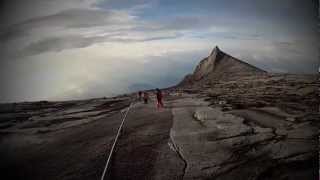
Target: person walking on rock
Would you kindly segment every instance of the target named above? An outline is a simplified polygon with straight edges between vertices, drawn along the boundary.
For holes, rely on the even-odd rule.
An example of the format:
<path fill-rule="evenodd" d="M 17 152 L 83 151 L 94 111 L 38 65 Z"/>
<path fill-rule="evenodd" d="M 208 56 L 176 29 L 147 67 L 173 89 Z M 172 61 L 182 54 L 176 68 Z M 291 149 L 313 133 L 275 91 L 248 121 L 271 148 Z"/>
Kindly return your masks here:
<path fill-rule="evenodd" d="M 140 90 L 138 93 L 138 100 L 141 101 L 142 99 L 142 92 Z"/>
<path fill-rule="evenodd" d="M 144 97 L 143 97 L 145 105 L 146 104 L 148 104 L 149 97 L 148 92 L 144 92 Z"/>
<path fill-rule="evenodd" d="M 156 91 L 157 104 L 157 108 L 159 109 L 164 107 L 163 102 L 163 96 L 161 90 L 157 88 Z"/>

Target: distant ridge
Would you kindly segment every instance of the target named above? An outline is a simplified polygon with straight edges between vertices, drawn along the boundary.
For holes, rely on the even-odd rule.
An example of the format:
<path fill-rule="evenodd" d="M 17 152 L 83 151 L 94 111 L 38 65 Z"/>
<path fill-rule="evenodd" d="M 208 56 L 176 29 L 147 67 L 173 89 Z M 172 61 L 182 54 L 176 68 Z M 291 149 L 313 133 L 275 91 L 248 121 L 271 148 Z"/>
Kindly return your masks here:
<path fill-rule="evenodd" d="M 217 45 L 212 51 L 210 55 L 202 60 L 197 66 L 192 74 L 187 75 L 184 79 L 179 85 L 186 85 L 201 82 L 205 82 L 217 80 L 226 79 L 238 76 L 256 75 L 261 74 L 268 73 L 263 70 L 245 62 L 231 56 L 224 52 L 220 50 Z"/>

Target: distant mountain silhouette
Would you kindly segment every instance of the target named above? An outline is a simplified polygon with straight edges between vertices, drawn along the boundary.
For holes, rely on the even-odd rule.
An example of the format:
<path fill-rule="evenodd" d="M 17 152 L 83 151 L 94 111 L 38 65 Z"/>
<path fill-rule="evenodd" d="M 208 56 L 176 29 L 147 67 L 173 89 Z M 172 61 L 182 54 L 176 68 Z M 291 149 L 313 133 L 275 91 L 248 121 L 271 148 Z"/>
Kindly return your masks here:
<path fill-rule="evenodd" d="M 247 63 L 231 56 L 220 50 L 217 45 L 212 51 L 210 55 L 201 61 L 197 66 L 195 70 L 192 74 L 187 75 L 184 79 L 179 85 L 187 85 L 195 83 L 206 83 L 211 82 L 216 80 L 220 80 L 233 78 L 239 76 L 255 75 L 267 73 L 267 72 L 261 69 Z"/>

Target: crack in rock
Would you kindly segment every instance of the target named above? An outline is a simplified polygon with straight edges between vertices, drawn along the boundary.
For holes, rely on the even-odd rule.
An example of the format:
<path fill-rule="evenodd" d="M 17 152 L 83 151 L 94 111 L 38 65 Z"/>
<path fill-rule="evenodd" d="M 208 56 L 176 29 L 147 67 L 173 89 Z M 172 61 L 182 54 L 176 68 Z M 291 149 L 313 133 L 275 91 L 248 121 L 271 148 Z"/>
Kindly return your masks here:
<path fill-rule="evenodd" d="M 182 161 L 184 164 L 183 171 L 181 177 L 182 180 L 183 180 L 186 173 L 187 167 L 188 167 L 188 163 L 187 161 L 180 150 L 180 148 L 175 142 L 172 136 L 171 131 L 173 130 L 170 130 L 170 139 L 168 143 L 170 148 L 171 149 L 175 152 L 176 152 L 178 156 Z"/>

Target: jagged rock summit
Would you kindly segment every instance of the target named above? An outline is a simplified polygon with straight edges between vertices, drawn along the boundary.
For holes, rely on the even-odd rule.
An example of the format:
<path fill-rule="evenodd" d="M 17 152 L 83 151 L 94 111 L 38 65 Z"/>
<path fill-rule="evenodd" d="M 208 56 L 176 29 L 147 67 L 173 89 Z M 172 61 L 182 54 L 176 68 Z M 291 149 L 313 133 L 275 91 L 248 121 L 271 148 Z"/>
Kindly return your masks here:
<path fill-rule="evenodd" d="M 205 82 L 212 81 L 240 76 L 252 75 L 263 74 L 267 72 L 263 70 L 247 63 L 229 55 L 226 53 L 220 50 L 217 45 L 212 51 L 210 55 L 202 60 L 197 66 L 192 74 L 186 76 L 184 80 L 179 85 L 183 85 L 196 82 Z"/>

